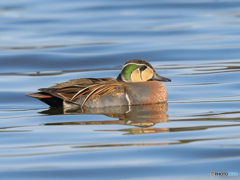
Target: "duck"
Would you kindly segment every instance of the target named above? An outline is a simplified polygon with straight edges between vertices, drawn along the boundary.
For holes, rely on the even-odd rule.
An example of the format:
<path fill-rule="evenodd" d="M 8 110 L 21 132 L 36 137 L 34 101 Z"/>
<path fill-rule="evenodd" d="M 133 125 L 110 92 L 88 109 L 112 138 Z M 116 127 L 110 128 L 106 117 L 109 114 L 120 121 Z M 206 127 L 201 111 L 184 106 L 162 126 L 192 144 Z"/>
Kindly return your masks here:
<path fill-rule="evenodd" d="M 168 93 L 166 87 L 162 82 L 171 82 L 171 79 L 158 75 L 150 63 L 144 60 L 140 59 L 133 59 L 125 63 L 120 73 L 117 78 L 85 78 L 73 79 L 66 82 L 61 83 L 57 83 L 57 84 L 48 88 L 42 88 L 38 89 L 39 92 L 34 93 L 25 95 L 39 100 L 47 104 L 51 107 L 76 108 L 80 107 L 83 108 L 99 108 L 113 106 L 121 106 L 128 105 L 126 106 L 142 105 L 162 103 L 166 103 L 168 98 Z"/>

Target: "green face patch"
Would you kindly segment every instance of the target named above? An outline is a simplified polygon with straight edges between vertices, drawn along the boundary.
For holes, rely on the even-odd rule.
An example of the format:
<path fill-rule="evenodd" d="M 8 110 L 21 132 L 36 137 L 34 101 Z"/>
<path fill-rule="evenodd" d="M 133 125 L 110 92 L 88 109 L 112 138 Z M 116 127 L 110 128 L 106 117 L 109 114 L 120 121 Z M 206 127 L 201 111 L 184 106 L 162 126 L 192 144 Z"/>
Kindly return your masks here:
<path fill-rule="evenodd" d="M 131 64 L 129 65 L 123 68 L 125 69 L 122 70 L 122 74 L 124 78 L 128 81 L 130 80 L 130 76 L 132 72 L 138 68 L 142 67 L 141 66 L 133 64 Z"/>

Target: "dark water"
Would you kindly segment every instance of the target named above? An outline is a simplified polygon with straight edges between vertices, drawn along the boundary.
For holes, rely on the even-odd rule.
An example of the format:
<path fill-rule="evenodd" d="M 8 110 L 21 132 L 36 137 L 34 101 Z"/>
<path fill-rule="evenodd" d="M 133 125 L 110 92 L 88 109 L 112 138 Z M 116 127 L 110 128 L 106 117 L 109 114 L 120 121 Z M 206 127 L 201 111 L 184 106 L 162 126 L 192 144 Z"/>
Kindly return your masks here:
<path fill-rule="evenodd" d="M 51 0 L 34 1 L 28 0 L 1 0 L 0 5 L 0 159 L 0 179 L 94 179 L 199 179 L 205 178 L 216 179 L 220 177 L 210 177 L 210 172 L 240 172 L 240 82 L 239 78 L 240 64 L 240 1 L 228 0 L 201 0 L 191 1 L 185 0 L 157 1 L 153 0 L 143 1 L 101 1 Z M 103 112 L 84 111 L 66 111 L 62 109 L 51 108 L 39 101 L 25 96 L 25 94 L 34 92 L 39 88 L 48 86 L 71 79 L 89 77 L 117 77 L 123 64 L 128 60 L 137 58 L 145 59 L 153 65 L 158 73 L 172 79 L 172 83 L 165 83 L 169 93 L 168 104 L 117 109 L 113 108 Z"/>

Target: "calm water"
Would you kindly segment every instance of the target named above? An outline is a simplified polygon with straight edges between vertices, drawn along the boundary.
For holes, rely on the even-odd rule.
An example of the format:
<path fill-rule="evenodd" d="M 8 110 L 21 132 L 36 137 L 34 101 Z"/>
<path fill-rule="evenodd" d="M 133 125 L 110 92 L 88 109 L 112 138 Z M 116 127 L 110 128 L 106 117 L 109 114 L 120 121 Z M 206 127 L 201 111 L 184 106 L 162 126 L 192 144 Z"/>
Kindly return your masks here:
<path fill-rule="evenodd" d="M 240 65 L 240 1 L 228 0 L 182 0 L 160 1 L 154 0 L 140 1 L 136 0 L 130 1 L 92 0 L 88 1 L 64 0 L 43 0 L 39 1 L 25 0 L 1 0 L 0 5 L 0 159 L 0 179 L 6 180 L 15 179 L 19 180 L 34 179 L 110 179 L 196 179 L 201 178 L 216 179 L 220 177 L 210 178 L 210 172 L 236 172 L 240 175 L 240 81 L 239 77 Z M 105 111 L 66 111 L 60 108 L 51 108 L 39 101 L 25 96 L 25 94 L 34 92 L 39 88 L 76 78 L 93 77 L 117 77 L 124 63 L 128 60 L 137 58 L 145 59 L 153 65 L 158 73 L 172 79 L 172 83 L 165 83 L 169 93 L 169 104 L 135 107 L 110 108 Z"/>

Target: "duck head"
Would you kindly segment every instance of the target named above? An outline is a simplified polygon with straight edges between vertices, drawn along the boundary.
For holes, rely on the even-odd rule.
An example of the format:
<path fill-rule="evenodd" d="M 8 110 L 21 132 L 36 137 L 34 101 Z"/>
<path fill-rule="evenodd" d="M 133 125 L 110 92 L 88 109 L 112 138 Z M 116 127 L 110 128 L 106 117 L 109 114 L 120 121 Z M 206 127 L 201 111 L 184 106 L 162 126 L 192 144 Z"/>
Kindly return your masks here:
<path fill-rule="evenodd" d="M 140 59 L 134 59 L 125 63 L 121 72 L 117 78 L 118 81 L 123 82 L 139 82 L 154 81 L 158 81 L 171 82 L 171 79 L 158 75 L 155 71 L 151 64 L 144 60 Z"/>

